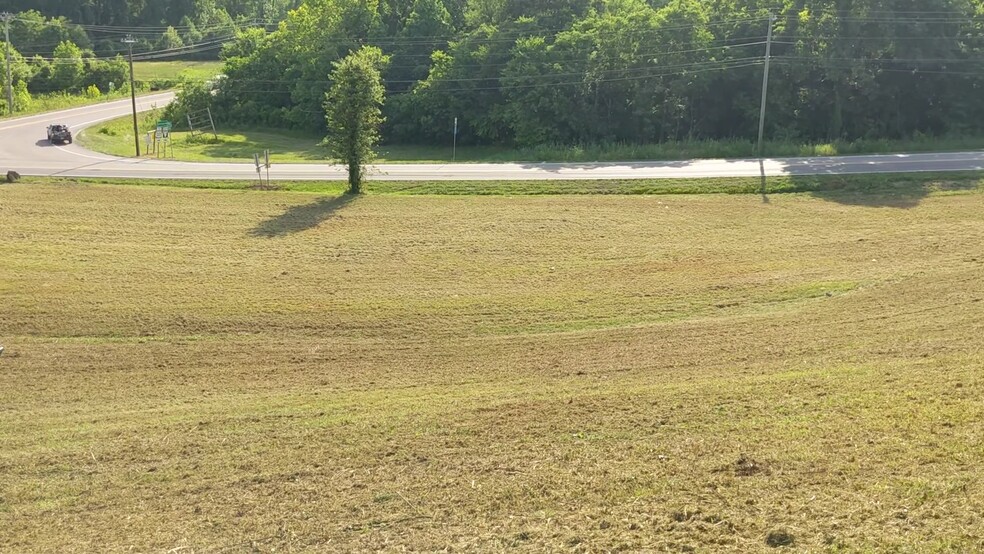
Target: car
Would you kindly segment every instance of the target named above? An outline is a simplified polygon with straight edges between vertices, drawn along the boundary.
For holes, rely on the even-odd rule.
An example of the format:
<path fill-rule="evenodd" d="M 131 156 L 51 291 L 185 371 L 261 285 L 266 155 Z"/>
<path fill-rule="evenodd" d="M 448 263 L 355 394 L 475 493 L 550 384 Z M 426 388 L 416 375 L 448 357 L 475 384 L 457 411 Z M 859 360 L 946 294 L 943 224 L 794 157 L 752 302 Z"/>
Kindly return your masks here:
<path fill-rule="evenodd" d="M 57 142 L 64 144 L 73 142 L 72 134 L 67 125 L 55 124 L 47 127 L 47 137 L 49 142 L 53 144 Z"/>

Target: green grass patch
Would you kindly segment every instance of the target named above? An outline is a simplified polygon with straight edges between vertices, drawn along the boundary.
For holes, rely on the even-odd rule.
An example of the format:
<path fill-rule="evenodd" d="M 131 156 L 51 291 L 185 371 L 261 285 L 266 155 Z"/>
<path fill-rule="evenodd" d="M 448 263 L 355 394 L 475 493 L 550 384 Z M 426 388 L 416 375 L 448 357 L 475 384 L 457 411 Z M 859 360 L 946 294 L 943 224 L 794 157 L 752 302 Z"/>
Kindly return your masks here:
<path fill-rule="evenodd" d="M 151 83 L 155 81 L 169 81 L 177 83 L 182 80 L 205 80 L 210 79 L 221 73 L 223 68 L 223 62 L 219 61 L 142 61 L 134 63 L 134 71 L 135 79 L 142 82 Z"/>
<path fill-rule="evenodd" d="M 746 177 L 620 180 L 456 181 L 369 181 L 364 190 L 371 195 L 451 195 L 504 196 L 554 195 L 600 195 L 745 194 L 762 195 L 812 193 L 863 203 L 867 199 L 917 200 L 928 195 L 984 191 L 984 172 L 941 172 L 927 173 L 861 175 L 776 176 L 764 179 Z M 231 180 L 158 180 L 103 178 L 69 178 L 57 179 L 28 177 L 26 182 L 73 184 L 107 184 L 137 186 L 159 186 L 179 188 L 237 190 L 264 190 L 255 181 Z M 326 194 L 342 194 L 348 186 L 344 181 L 274 181 L 271 188 L 281 191 Z"/>
<path fill-rule="evenodd" d="M 488 161 L 600 162 L 655 160 L 726 159 L 758 157 L 754 141 L 736 140 L 705 140 L 636 145 L 632 144 L 613 143 L 594 145 L 546 145 L 491 154 Z M 937 152 L 972 150 L 984 148 L 984 137 L 923 137 L 903 140 L 877 139 L 860 139 L 852 141 L 837 141 L 826 143 L 806 143 L 795 141 L 769 141 L 764 144 L 764 154 L 769 157 L 804 157 L 894 153 Z"/>

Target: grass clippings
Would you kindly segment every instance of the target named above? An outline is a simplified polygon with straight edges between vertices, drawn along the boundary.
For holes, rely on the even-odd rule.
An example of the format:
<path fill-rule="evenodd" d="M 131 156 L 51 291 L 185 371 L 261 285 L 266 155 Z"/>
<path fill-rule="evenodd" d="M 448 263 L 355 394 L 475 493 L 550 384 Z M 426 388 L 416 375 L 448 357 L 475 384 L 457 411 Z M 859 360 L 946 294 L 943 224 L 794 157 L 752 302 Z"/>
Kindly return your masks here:
<path fill-rule="evenodd" d="M 984 194 L 930 191 L 900 208 L 890 195 L 775 195 L 766 204 L 756 195 L 476 197 L 372 195 L 344 200 L 310 194 L 23 182 L 0 187 L 0 344 L 0 552 L 166 551 L 645 551 L 760 552 L 794 537 L 793 549 L 814 552 L 972 552 L 984 550 L 984 453 L 980 423 L 984 418 L 984 308 Z"/>

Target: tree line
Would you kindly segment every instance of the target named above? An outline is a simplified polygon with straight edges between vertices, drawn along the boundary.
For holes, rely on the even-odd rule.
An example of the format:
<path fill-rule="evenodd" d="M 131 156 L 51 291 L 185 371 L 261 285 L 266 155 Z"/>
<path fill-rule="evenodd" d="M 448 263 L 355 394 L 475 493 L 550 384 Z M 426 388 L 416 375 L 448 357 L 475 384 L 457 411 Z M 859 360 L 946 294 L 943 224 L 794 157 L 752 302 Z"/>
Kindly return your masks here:
<path fill-rule="evenodd" d="M 376 46 L 390 59 L 383 74 L 386 91 L 384 141 L 447 143 L 454 118 L 460 118 L 462 143 L 528 145 L 548 143 L 645 142 L 755 137 L 757 127 L 766 37 L 770 23 L 774 32 L 766 133 L 774 139 L 823 140 L 980 133 L 984 108 L 980 93 L 984 84 L 984 4 L 979 0 L 743 0 L 306 0 L 272 31 L 259 28 L 244 30 L 223 51 L 225 73 L 204 96 L 225 123 L 325 131 L 324 98 L 333 64 L 366 45 Z"/>
<path fill-rule="evenodd" d="M 120 40 L 124 34 L 130 34 L 136 39 L 135 52 L 142 53 L 185 47 L 192 51 L 182 54 L 187 58 L 216 59 L 219 45 L 211 43 L 226 41 L 243 28 L 251 26 L 268 26 L 273 29 L 301 0 L 172 0 L 166 1 L 134 0 L 7 0 L 0 11 L 7 11 L 15 16 L 11 26 L 11 43 L 25 56 L 50 56 L 61 41 L 68 41 L 98 57 L 109 57 L 127 50 Z"/>
<path fill-rule="evenodd" d="M 84 94 L 95 96 L 129 89 L 128 68 L 121 56 L 129 49 L 120 39 L 129 35 L 136 41 L 133 50 L 138 59 L 218 59 L 219 49 L 243 29 L 257 26 L 274 28 L 300 0 L 197 0 L 162 2 L 99 0 L 10 0 L 2 6 L 12 14 L 9 30 L 11 62 L 15 109 L 26 109 L 34 95 L 52 93 Z M 6 44 L 0 39 L 0 76 L 6 78 Z M 6 98 L 0 99 L 0 113 L 7 113 Z"/>

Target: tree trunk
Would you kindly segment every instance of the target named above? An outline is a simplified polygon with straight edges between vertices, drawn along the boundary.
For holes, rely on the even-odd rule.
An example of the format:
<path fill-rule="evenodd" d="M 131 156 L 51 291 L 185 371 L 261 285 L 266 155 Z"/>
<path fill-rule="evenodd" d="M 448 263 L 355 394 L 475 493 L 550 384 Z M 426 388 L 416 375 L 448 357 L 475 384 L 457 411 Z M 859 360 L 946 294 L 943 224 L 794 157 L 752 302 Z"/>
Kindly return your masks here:
<path fill-rule="evenodd" d="M 362 179 L 361 170 L 361 165 L 358 160 L 350 160 L 348 167 L 349 179 L 348 177 L 349 185 L 349 194 L 361 194 L 361 183 Z"/>

